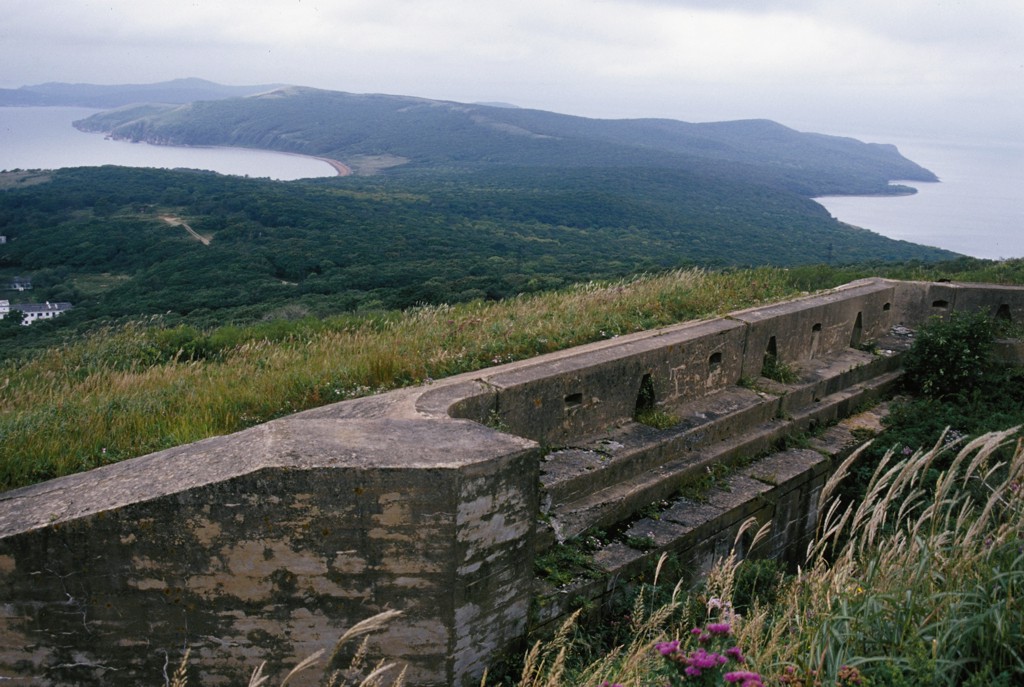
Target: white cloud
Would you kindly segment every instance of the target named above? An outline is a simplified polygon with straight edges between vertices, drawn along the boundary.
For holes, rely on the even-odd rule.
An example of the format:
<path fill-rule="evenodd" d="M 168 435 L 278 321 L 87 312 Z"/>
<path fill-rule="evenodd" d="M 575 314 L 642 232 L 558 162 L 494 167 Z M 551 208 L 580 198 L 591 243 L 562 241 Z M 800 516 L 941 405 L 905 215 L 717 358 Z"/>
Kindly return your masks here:
<path fill-rule="evenodd" d="M 520 0 L 516 3 L 475 0 L 102 0 L 5 0 L 5 19 L 0 29 L 0 55 L 7 87 L 55 80 L 106 83 L 155 81 L 184 76 L 199 76 L 227 83 L 287 82 L 343 90 L 401 93 L 459 100 L 504 100 L 535 107 L 596 116 L 667 116 L 690 120 L 763 116 L 787 121 L 870 128 L 898 120 L 907 126 L 955 126 L 969 117 L 985 119 L 985 126 L 1011 126 L 1022 113 L 1024 3 L 1014 0 L 969 3 L 952 0 L 762 0 Z"/>

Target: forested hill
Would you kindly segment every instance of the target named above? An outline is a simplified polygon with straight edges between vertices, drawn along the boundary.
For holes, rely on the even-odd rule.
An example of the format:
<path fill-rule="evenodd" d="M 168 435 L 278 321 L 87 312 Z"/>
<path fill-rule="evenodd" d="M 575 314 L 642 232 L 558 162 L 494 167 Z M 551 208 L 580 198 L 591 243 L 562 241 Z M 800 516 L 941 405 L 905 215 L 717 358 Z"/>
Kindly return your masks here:
<path fill-rule="evenodd" d="M 21 338 L 93 326 L 104 320 L 156 315 L 205 327 L 225 323 L 503 297 L 566 286 L 571 283 L 688 266 L 843 264 L 877 261 L 943 260 L 955 255 L 840 225 L 813 201 L 763 185 L 731 180 L 708 184 L 706 178 L 684 170 L 496 168 L 472 173 L 330 178 L 279 183 L 203 172 L 104 167 L 0 174 L 0 234 L 8 238 L 0 248 L 0 282 L 15 276 L 31 277 L 35 287 L 24 300 L 72 301 L 76 309 L 58 319 L 9 332 Z M 14 303 L 18 292 L 4 292 Z"/>
<path fill-rule="evenodd" d="M 646 168 L 686 170 L 691 174 L 771 184 L 805 196 L 848 193 L 891 193 L 890 179 L 934 181 L 935 175 L 903 157 L 894 146 L 863 143 L 855 139 L 798 132 L 766 119 L 698 124 L 663 119 L 599 120 L 528 109 L 440 101 L 392 95 L 362 95 L 289 86 L 256 95 L 194 102 L 184 105 L 138 105 L 101 113 L 76 123 L 82 130 L 103 132 L 121 139 L 173 145 L 227 145 L 284 151 L 338 159 L 360 173 L 414 170 L 458 170 L 500 166 L 578 168 Z"/>

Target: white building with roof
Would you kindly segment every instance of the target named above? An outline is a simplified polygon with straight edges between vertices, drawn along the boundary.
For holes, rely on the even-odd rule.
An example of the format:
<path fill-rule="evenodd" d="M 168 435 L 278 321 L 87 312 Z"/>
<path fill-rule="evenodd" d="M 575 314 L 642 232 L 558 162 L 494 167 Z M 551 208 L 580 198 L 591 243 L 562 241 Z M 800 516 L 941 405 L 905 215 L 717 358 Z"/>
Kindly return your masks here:
<path fill-rule="evenodd" d="M 27 326 L 38 320 L 52 319 L 72 309 L 72 304 L 68 302 L 46 302 L 41 304 L 27 303 L 16 304 L 12 307 L 8 300 L 0 300 L 0 319 L 5 318 L 13 309 L 24 313 L 23 325 Z"/>

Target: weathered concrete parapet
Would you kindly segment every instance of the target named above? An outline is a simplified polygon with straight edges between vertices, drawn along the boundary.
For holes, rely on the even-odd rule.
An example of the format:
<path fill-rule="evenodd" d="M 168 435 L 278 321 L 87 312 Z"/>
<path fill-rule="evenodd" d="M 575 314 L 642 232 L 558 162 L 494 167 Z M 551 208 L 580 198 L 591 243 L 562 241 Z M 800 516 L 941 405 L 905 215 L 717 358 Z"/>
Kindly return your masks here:
<path fill-rule="evenodd" d="M 698 397 L 736 383 L 743 377 L 754 378 L 760 376 L 766 353 L 788 364 L 876 340 L 887 332 L 893 323 L 894 281 L 865 280 L 819 295 L 734 313 L 725 318 L 689 323 L 612 339 L 481 372 L 476 393 L 453 408 L 454 415 L 480 421 L 493 420 L 507 431 L 548 444 L 564 443 L 633 417 L 643 393 L 650 393 L 650 403 L 670 404 Z"/>
<path fill-rule="evenodd" d="M 856 348 L 867 342 L 876 340 L 888 332 L 893 323 L 894 283 L 883 280 L 863 280 L 821 295 L 733 313 L 730 317 L 747 325 L 746 348 L 743 361 L 743 374 L 751 379 L 761 375 L 766 355 L 786 364 L 818 357 L 828 353 L 847 348 Z"/>
<path fill-rule="evenodd" d="M 741 355 L 744 343 L 744 326 L 728 320 L 719 319 L 624 336 L 548 355 L 517 365 L 503 366 L 484 371 L 477 377 L 487 392 L 453 408 L 454 414 L 479 421 L 493 420 L 506 431 L 548 444 L 559 444 L 600 431 L 603 427 L 634 417 L 640 395 L 647 389 L 652 403 L 675 401 L 682 397 L 696 397 L 735 382 L 739 378 Z"/>
<path fill-rule="evenodd" d="M 891 282 L 896 286 L 895 309 L 899 317 L 898 322 L 915 327 L 933 317 L 943 317 L 954 312 L 982 312 L 995 319 L 1017 322 L 1024 322 L 1024 301 L 1021 296 L 1021 287 L 986 284 L 967 284 L 948 282 Z"/>
<path fill-rule="evenodd" d="M 984 308 L 997 318 L 1024 318 L 1024 290 L 999 287 L 908 283 L 872 279 L 795 301 L 617 338 L 408 389 L 319 408 L 245 430 L 0 495 L 0 677 L 43 685 L 153 684 L 189 645 L 201 684 L 240 684 L 261 661 L 288 666 L 333 643 L 349 626 L 387 607 L 403 611 L 403 617 L 373 639 L 375 652 L 409 663 L 409 685 L 475 684 L 489 657 L 524 634 L 535 589 L 533 554 L 547 540 L 539 533 L 541 445 L 566 446 L 592 439 L 612 425 L 628 424 L 641 404 L 679 406 L 721 393 L 723 401 L 742 378 L 759 376 L 767 353 L 793 365 L 823 357 L 858 361 L 870 355 L 850 349 L 881 337 L 896 323 L 914 327 L 935 312 Z M 811 496 L 823 477 L 818 461 L 771 488 L 790 504 L 774 514 L 785 537 L 772 545 L 787 552 L 813 518 Z M 661 462 L 674 459 L 659 448 L 647 454 Z M 749 411 L 750 423 L 764 419 Z"/>
<path fill-rule="evenodd" d="M 524 631 L 529 603 L 537 475 L 533 443 L 469 422 L 448 419 L 380 416 L 383 410 L 399 408 L 410 394 L 401 392 L 363 404 L 342 404 L 2 495 L 0 517 L 0 676 L 32 675 L 33 684 L 138 684 L 158 680 L 167 654 L 173 663 L 189 645 L 204 684 L 238 684 L 262 661 L 291 664 L 321 648 L 330 649 L 347 627 L 385 608 L 402 609 L 404 616 L 375 638 L 377 653 L 409 662 L 411 684 L 455 684 L 457 675 L 482 672 L 482 661 Z"/>

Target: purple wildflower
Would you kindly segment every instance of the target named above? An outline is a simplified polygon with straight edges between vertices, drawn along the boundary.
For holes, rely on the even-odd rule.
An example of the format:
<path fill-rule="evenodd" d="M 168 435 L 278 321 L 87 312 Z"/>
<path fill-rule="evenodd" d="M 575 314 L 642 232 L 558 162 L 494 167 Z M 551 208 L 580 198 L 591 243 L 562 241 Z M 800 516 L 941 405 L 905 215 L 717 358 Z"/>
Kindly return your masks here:
<path fill-rule="evenodd" d="M 711 639 L 711 635 L 704 631 L 704 629 L 695 627 L 696 628 L 691 629 L 690 634 L 694 636 L 699 643 L 706 643 Z"/>
<path fill-rule="evenodd" d="M 863 684 L 863 678 L 859 670 L 855 667 L 844 665 L 838 671 L 836 685 L 843 687 L 856 687 Z"/>
<path fill-rule="evenodd" d="M 690 655 L 690 665 L 702 670 L 715 668 L 727 662 L 725 657 L 713 652 L 708 652 L 703 648 L 699 648 Z"/>
<path fill-rule="evenodd" d="M 663 642 L 655 645 L 655 649 L 663 656 L 668 656 L 678 651 L 679 647 L 679 643 L 678 639 L 673 641 Z"/>
<path fill-rule="evenodd" d="M 759 673 L 748 671 L 736 671 L 727 673 L 723 676 L 726 682 L 740 685 L 742 687 L 763 687 L 763 683 L 762 678 Z"/>
<path fill-rule="evenodd" d="M 733 659 L 738 663 L 744 663 L 745 659 L 739 646 L 734 646 L 725 650 L 725 654 Z"/>
<path fill-rule="evenodd" d="M 759 674 L 746 671 L 737 671 L 722 675 L 733 660 L 738 664 L 746 663 L 740 646 L 730 646 L 731 626 L 728 622 L 708 623 L 704 628 L 696 627 L 690 630 L 691 637 L 695 638 L 697 646 L 689 650 L 683 646 L 683 642 L 679 640 L 657 643 L 653 646 L 668 663 L 663 669 L 675 676 L 671 684 L 691 684 L 691 680 L 703 683 L 709 680 L 720 685 L 722 678 L 738 687 L 765 687 Z"/>

